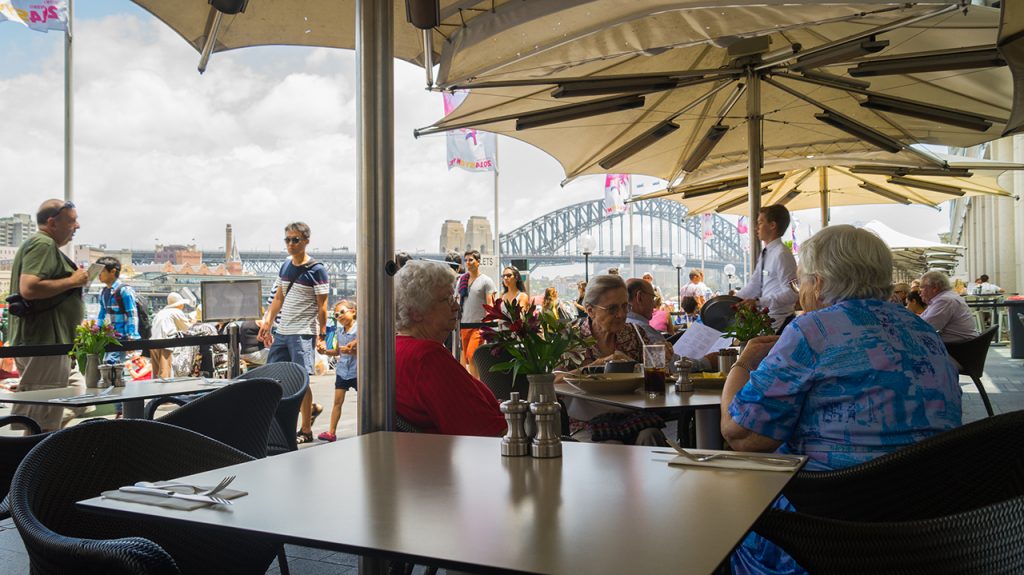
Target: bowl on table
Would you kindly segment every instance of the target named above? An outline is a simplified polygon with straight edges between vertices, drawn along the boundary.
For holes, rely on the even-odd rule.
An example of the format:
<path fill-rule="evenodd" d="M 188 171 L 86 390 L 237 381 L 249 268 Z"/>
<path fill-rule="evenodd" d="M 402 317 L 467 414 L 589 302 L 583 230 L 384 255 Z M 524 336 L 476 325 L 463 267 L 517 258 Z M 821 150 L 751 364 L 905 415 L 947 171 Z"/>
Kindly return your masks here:
<path fill-rule="evenodd" d="M 598 394 L 618 394 L 629 393 L 642 386 L 644 382 L 644 374 L 630 373 L 609 373 L 580 377 L 566 376 L 565 381 L 577 388 L 587 393 Z"/>
<path fill-rule="evenodd" d="M 630 374 L 635 372 L 638 362 L 633 360 L 614 360 L 605 362 L 603 372 L 607 374 L 619 374 L 623 373 Z"/>

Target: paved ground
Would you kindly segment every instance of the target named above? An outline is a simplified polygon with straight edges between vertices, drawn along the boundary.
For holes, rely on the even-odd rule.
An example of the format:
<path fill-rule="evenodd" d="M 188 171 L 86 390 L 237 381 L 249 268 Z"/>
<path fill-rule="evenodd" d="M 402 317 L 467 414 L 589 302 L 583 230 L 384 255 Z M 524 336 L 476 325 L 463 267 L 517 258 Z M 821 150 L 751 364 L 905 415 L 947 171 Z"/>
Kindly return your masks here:
<path fill-rule="evenodd" d="M 1024 409 L 1024 360 L 1010 359 L 1009 347 L 1004 345 L 991 348 L 987 362 L 983 383 L 997 413 L 1003 413 Z M 288 545 L 287 549 L 290 571 L 296 575 L 312 575 L 331 574 L 354 575 L 357 571 L 358 557 L 348 554 Z M 28 559 L 19 536 L 10 519 L 0 522 L 0 575 L 24 574 L 28 572 Z M 314 436 L 327 429 L 333 394 L 334 375 L 314 376 L 311 383 L 315 401 L 324 405 L 325 411 L 314 423 Z M 339 440 L 356 435 L 356 422 L 358 411 L 358 393 L 347 393 L 338 430 Z M 964 393 L 964 423 L 974 421 L 986 416 L 979 394 L 968 378 L 962 378 Z M 267 571 L 268 575 L 277 575 L 279 571 L 276 563 Z M 315 448 L 322 442 L 315 442 L 301 448 Z M 0 408 L 0 416 L 8 411 Z"/>

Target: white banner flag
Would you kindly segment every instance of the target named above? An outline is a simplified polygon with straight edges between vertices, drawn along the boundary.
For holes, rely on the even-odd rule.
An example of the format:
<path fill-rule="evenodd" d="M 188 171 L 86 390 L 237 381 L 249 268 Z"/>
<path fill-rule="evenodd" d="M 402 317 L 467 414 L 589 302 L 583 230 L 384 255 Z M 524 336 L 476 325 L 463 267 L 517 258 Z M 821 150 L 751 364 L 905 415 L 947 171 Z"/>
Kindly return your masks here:
<path fill-rule="evenodd" d="M 605 188 L 604 211 L 604 216 L 610 216 L 628 211 L 624 199 L 628 196 L 631 176 L 628 174 L 606 174 Z"/>
<path fill-rule="evenodd" d="M 448 169 L 459 167 L 469 171 L 496 171 L 496 136 L 492 133 L 478 131 L 474 129 L 455 129 L 447 132 L 447 149 Z M 468 91 L 457 91 L 453 93 L 443 92 L 444 110 L 445 116 L 457 108 L 468 95 Z"/>
<path fill-rule="evenodd" d="M 34 30 L 44 32 L 51 30 L 65 31 L 67 19 L 67 0 L 0 0 L 0 23 L 8 20 L 20 23 Z"/>

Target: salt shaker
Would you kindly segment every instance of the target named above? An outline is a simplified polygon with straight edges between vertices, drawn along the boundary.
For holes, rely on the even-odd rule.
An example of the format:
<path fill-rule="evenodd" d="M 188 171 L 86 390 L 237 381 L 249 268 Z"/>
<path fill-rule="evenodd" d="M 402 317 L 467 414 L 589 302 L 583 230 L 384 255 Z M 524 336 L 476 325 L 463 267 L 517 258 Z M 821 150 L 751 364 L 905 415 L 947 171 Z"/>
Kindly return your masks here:
<path fill-rule="evenodd" d="M 675 386 L 676 392 L 690 392 L 694 390 L 694 385 L 690 379 L 690 375 L 695 363 L 687 358 L 680 358 L 675 364 L 677 375 Z"/>
<path fill-rule="evenodd" d="M 561 408 L 557 402 L 547 401 L 547 396 L 541 394 L 538 401 L 530 404 L 530 410 L 535 416 L 537 432 L 531 447 L 531 453 L 534 458 L 554 458 L 561 457 L 562 453 L 560 430 L 557 426 Z"/>
<path fill-rule="evenodd" d="M 512 392 L 509 400 L 501 403 L 500 409 L 505 415 L 507 426 L 506 435 L 502 438 L 501 449 L 502 456 L 514 457 L 530 455 L 530 442 L 525 431 L 525 423 L 529 406 L 527 402 L 520 399 L 520 392 Z"/>

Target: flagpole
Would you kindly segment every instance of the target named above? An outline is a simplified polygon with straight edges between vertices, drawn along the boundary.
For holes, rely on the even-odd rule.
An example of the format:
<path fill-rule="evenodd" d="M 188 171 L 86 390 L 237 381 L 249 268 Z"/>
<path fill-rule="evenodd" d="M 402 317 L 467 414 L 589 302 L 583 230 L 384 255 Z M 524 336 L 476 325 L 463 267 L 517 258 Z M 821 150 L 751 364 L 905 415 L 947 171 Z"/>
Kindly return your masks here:
<path fill-rule="evenodd" d="M 64 199 L 69 202 L 73 200 L 73 77 L 73 26 L 74 0 L 68 0 L 68 10 L 65 34 L 64 99 L 65 108 L 64 127 Z"/>
<path fill-rule="evenodd" d="M 74 197 L 73 180 L 73 142 L 74 120 L 73 77 L 73 30 L 74 0 L 67 0 L 68 11 L 65 32 L 64 93 L 64 202 L 72 202 Z M 73 242 L 69 242 L 66 248 L 66 253 L 70 259 L 75 260 L 75 250 Z"/>
<path fill-rule="evenodd" d="M 701 272 L 705 274 L 706 258 L 706 247 L 708 239 L 707 234 L 707 230 L 703 228 L 709 225 L 707 214 L 702 214 L 702 239 L 701 262 Z"/>
<path fill-rule="evenodd" d="M 502 268 L 500 260 L 501 254 L 500 245 L 499 222 L 499 179 L 498 156 L 498 138 L 496 133 L 494 139 L 495 144 L 494 153 L 494 174 L 493 178 L 494 196 L 494 249 L 496 264 L 500 275 Z M 520 270 L 521 272 L 527 270 Z"/>
<path fill-rule="evenodd" d="M 635 263 L 634 259 L 635 247 L 633 229 L 633 203 L 630 201 L 628 208 L 629 212 L 629 242 L 630 252 L 629 256 L 630 270 L 629 278 L 636 277 Z M 629 197 L 632 201 L 633 195 L 633 185 L 632 174 L 629 177 Z"/>

